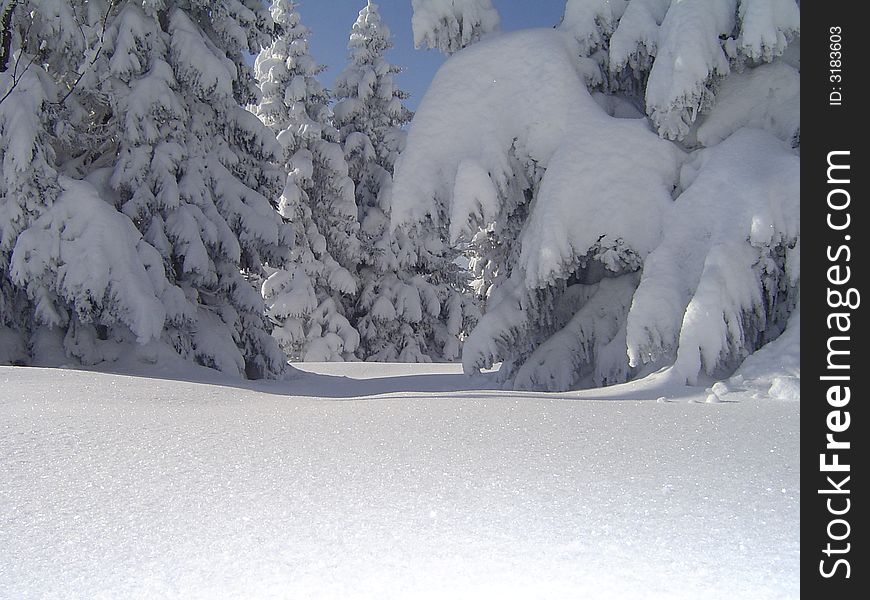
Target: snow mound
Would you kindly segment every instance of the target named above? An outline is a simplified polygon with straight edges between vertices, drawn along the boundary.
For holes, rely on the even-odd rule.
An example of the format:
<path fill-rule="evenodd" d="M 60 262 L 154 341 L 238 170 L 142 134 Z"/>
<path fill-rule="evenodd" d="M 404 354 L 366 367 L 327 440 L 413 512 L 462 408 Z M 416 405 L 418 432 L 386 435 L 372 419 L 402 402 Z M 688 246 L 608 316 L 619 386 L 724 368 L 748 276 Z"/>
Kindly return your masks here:
<path fill-rule="evenodd" d="M 772 398 L 780 400 L 800 401 L 800 378 L 788 376 L 783 377 L 775 377 L 772 381 L 771 385 L 768 389 L 768 395 Z"/>

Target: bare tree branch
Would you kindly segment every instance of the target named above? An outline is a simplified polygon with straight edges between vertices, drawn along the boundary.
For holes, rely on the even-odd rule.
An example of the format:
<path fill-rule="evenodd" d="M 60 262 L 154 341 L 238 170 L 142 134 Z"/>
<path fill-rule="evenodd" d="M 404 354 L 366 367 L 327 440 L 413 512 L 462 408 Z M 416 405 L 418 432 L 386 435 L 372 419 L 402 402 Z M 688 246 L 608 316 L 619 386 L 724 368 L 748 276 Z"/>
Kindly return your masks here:
<path fill-rule="evenodd" d="M 66 101 L 75 90 L 77 86 L 83 77 L 94 65 L 102 52 L 104 45 L 104 39 L 109 16 L 117 1 L 118 0 L 110 0 L 105 13 L 102 19 L 102 26 L 99 41 L 99 46 L 89 62 L 83 70 L 79 74 L 75 81 L 70 88 L 59 101 L 52 104 L 64 104 Z M 83 38 L 84 33 L 82 29 Z"/>
<path fill-rule="evenodd" d="M 73 93 L 81 80 L 97 61 L 103 49 L 104 39 L 109 17 L 118 0 L 110 0 L 105 13 L 103 16 L 98 48 L 67 91 L 59 100 L 51 103 L 57 105 L 64 104 Z M 11 46 L 11 17 L 14 9 L 22 0 L 3 0 L 3 27 L 0 31 L 2 35 L 2 42 L 7 46 Z M 12 75 L 12 84 L 0 99 L 0 103 L 6 100 L 17 86 L 23 75 L 35 61 L 37 57 L 35 53 L 20 73 L 18 71 L 23 52 L 19 51 L 17 55 Z M 86 46 L 86 36 L 84 30 L 84 26 L 73 5 L 73 14 Z M 4 50 L 4 54 L 0 55 L 3 59 L 3 66 L 5 69 L 8 59 L 8 50 Z M 31 20 L 24 36 L 24 40 L 28 40 L 32 24 Z"/>

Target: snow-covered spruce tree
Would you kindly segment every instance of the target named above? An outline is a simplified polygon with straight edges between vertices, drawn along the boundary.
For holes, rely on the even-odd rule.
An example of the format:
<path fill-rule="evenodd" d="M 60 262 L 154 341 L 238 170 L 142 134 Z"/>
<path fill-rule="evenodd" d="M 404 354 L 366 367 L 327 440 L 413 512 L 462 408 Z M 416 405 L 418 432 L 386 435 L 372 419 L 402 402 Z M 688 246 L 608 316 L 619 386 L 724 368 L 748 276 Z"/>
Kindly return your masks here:
<path fill-rule="evenodd" d="M 412 24 L 415 48 L 425 47 L 439 50 L 445 54 L 450 55 L 477 41 L 483 36 L 494 31 L 498 31 L 500 26 L 500 16 L 492 5 L 491 0 L 412 0 L 413 11 Z"/>
<path fill-rule="evenodd" d="M 348 46 L 350 51 L 350 63 L 338 77 L 334 85 L 334 95 L 337 102 L 334 112 L 341 142 L 346 151 L 350 173 L 356 185 L 366 189 L 357 191 L 358 204 L 362 197 L 366 206 L 374 206 L 380 190 L 382 174 L 391 175 L 395 160 L 403 145 L 405 134 L 401 128 L 410 121 L 412 114 L 402 103 L 409 95 L 396 86 L 394 77 L 402 69 L 389 63 L 383 55 L 392 47 L 390 30 L 380 17 L 376 3 L 368 2 L 353 25 Z"/>
<path fill-rule="evenodd" d="M 256 0 L 213 2 L 69 2 L 49 0 L 29 14 L 34 23 L 64 24 L 71 17 L 83 46 L 78 54 L 57 53 L 65 35 L 45 36 L 38 46 L 47 72 L 61 88 L 59 104 L 68 120 L 55 126 L 55 151 L 61 192 L 54 204 L 17 237 L 11 261 L 12 276 L 35 304 L 36 322 L 62 337 L 62 350 L 89 365 L 115 358 L 137 341 L 143 358 L 154 359 L 166 345 L 184 357 L 226 372 L 250 377 L 277 376 L 286 370 L 285 358 L 270 335 L 261 297 L 247 280 L 261 275 L 264 264 L 284 264 L 291 235 L 268 199 L 276 196 L 280 183 L 276 144 L 262 124 L 242 107 L 256 100 L 257 91 L 243 55 L 269 42 L 272 22 Z"/>
<path fill-rule="evenodd" d="M 279 203 L 280 214 L 292 225 L 294 240 L 291 260 L 284 268 L 273 271 L 262 287 L 270 319 L 276 324 L 273 333 L 290 359 L 324 361 L 352 359 L 359 343 L 359 334 L 348 320 L 358 286 L 356 274 L 360 256 L 359 229 L 353 182 L 348 176 L 348 167 L 338 140 L 338 133 L 331 123 L 328 93 L 315 77 L 324 69 L 309 54 L 308 42 L 309 30 L 301 23 L 296 4 L 290 0 L 274 0 L 270 12 L 280 32 L 274 42 L 260 53 L 255 62 L 256 74 L 263 97 L 254 112 L 275 134 L 283 149 L 286 179 Z"/>
<path fill-rule="evenodd" d="M 25 287 L 13 281 L 11 261 L 14 247 L 21 233 L 53 205 L 60 191 L 57 173 L 53 131 L 60 128 L 58 116 L 61 88 L 45 69 L 49 65 L 69 64 L 83 54 L 83 31 L 67 2 L 4 0 L 0 5 L 0 364 L 14 362 L 27 363 L 30 357 L 28 347 L 33 330 L 36 307 L 46 303 L 28 297 Z M 49 47 L 42 42 L 47 38 L 53 42 Z"/>
<path fill-rule="evenodd" d="M 361 226 L 362 263 L 360 269 L 360 288 L 353 322 L 362 336 L 358 356 L 367 360 L 421 362 L 441 358 L 445 340 L 436 341 L 433 335 L 441 315 L 441 303 L 444 293 L 417 264 L 400 264 L 401 244 L 410 245 L 412 241 L 407 235 L 392 236 L 389 227 L 389 192 L 395 160 L 404 143 L 405 132 L 401 129 L 413 116 L 401 103 L 408 95 L 396 87 L 393 76 L 401 70 L 387 62 L 383 54 L 392 46 L 389 29 L 381 19 L 377 5 L 369 2 L 360 12 L 351 32 L 349 43 L 350 63 L 337 79 L 335 85 L 335 120 L 353 181 Z"/>
<path fill-rule="evenodd" d="M 58 192 L 57 180 L 52 149 L 47 140 L 48 136 L 43 105 L 53 99 L 54 87 L 40 67 L 32 67 L 14 80 L 12 74 L 6 71 L 0 72 L 0 96 L 6 96 L 0 104 L 0 166 L 2 173 L 0 180 L 0 363 L 27 362 L 26 342 L 29 337 L 33 313 L 33 308 L 23 289 L 13 283 L 10 272 L 12 251 L 20 233 L 53 204 Z"/>
<path fill-rule="evenodd" d="M 285 359 L 270 336 L 261 298 L 248 279 L 262 276 L 264 264 L 284 265 L 292 236 L 270 202 L 280 191 L 279 150 L 268 130 L 243 107 L 257 101 L 258 91 L 244 56 L 270 43 L 272 24 L 265 9 L 255 0 L 168 2 L 154 0 L 121 5 L 105 36 L 106 67 L 111 77 L 112 114 L 119 118 L 118 157 L 105 173 L 95 172 L 92 178 L 105 177 L 106 187 L 117 194 L 113 201 L 137 226 L 147 242 L 159 252 L 171 287 L 163 302 L 166 309 L 166 335 L 177 351 L 208 366 L 253 377 L 270 376 L 284 372 Z"/>
<path fill-rule="evenodd" d="M 464 346 L 462 362 L 469 373 L 503 360 L 499 376 L 515 387 L 556 390 L 617 383 L 668 365 L 673 378 L 694 384 L 701 377 L 721 377 L 732 371 L 747 355 L 780 334 L 797 305 L 799 286 L 799 159 L 793 146 L 799 122 L 798 11 L 794 3 L 741 1 L 683 2 L 570 0 L 561 28 L 503 34 L 469 47 L 447 61 L 436 76 L 411 125 L 407 146 L 395 167 L 393 227 L 406 223 L 446 225 L 453 244 L 471 242 L 478 289 L 486 298 L 486 312 Z"/>
<path fill-rule="evenodd" d="M 442 228 L 423 228 L 415 225 L 397 227 L 390 237 L 390 250 L 384 252 L 384 264 L 389 271 L 380 290 L 389 290 L 387 294 L 381 293 L 372 304 L 366 322 L 370 338 L 376 341 L 377 352 L 369 360 L 397 360 L 405 362 L 454 361 L 460 357 L 463 341 L 480 316 L 479 308 L 472 295 L 468 271 L 460 266 L 462 257 L 459 251 L 445 243 L 446 235 Z M 394 313 L 398 322 L 398 331 L 388 326 Z M 397 274 L 397 280 L 391 279 L 390 271 Z M 386 335 L 377 333 L 382 328 Z"/>

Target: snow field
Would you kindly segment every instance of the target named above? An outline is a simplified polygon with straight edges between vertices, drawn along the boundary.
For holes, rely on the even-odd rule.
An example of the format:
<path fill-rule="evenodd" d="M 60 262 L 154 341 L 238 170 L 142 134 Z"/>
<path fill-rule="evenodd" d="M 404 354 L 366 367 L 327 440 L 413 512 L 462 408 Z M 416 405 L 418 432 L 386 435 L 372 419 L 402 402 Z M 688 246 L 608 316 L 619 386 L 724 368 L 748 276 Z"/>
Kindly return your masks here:
<path fill-rule="evenodd" d="M 285 383 L 203 383 L 64 370 L 0 367 L 0 598 L 617 598 L 796 598 L 799 594 L 799 403 L 759 399 L 734 387 L 722 403 L 704 405 L 701 388 L 656 388 L 650 381 L 579 393 L 545 394 L 494 390 L 488 377 L 467 378 L 453 365 L 382 365 L 356 364 L 302 365 L 309 372 Z M 597 397 L 630 397 L 661 401 L 593 401 Z"/>

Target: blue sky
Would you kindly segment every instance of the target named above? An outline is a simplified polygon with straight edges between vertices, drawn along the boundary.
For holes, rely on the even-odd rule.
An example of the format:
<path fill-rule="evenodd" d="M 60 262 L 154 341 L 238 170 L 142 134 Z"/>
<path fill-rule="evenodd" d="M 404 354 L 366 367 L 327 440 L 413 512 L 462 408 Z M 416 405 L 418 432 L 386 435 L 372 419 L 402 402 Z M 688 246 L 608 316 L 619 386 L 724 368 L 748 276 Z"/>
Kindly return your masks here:
<path fill-rule="evenodd" d="M 312 31 L 311 50 L 313 57 L 319 62 L 329 67 L 322 77 L 328 87 L 347 62 L 347 43 L 351 28 L 359 12 L 366 4 L 366 0 L 299 0 L 299 10 L 303 23 Z M 377 2 L 382 18 L 392 30 L 394 47 L 387 57 L 391 62 L 406 69 L 397 80 L 400 87 L 412 95 L 407 104 L 410 109 L 415 109 L 444 58 L 439 51 L 414 50 L 411 28 L 411 0 L 383 0 Z M 502 29 L 507 31 L 533 27 L 551 27 L 560 21 L 566 0 L 492 0 L 502 19 Z"/>

